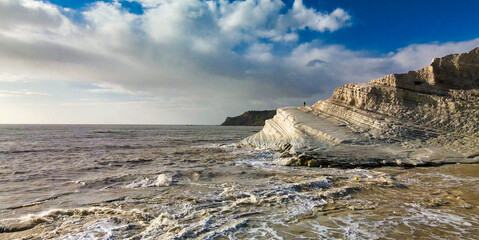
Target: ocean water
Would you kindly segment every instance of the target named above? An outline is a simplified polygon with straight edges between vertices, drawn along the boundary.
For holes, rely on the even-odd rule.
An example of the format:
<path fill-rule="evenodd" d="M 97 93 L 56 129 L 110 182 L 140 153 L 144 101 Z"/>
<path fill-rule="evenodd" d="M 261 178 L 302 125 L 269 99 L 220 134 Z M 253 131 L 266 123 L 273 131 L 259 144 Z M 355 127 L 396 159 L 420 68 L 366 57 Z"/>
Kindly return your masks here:
<path fill-rule="evenodd" d="M 407 169 L 403 168 L 350 169 L 289 167 L 275 165 L 273 161 L 279 153 L 238 147 L 235 142 L 262 129 L 255 127 L 181 126 L 35 125 L 0 125 L 0 239 L 479 239 L 479 165 L 448 165 L 437 167 Z"/>

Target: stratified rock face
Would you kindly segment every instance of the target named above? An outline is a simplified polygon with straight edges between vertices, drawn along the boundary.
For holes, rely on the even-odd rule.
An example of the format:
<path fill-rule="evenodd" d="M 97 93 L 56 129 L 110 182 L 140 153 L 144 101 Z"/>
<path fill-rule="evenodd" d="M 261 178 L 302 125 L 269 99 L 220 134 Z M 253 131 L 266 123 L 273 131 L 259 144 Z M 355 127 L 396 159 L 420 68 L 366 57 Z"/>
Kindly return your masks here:
<path fill-rule="evenodd" d="M 220 125 L 224 126 L 262 126 L 264 125 L 266 120 L 274 117 L 276 111 L 274 110 L 266 110 L 264 111 L 248 111 L 244 113 L 241 115 L 234 117 L 227 117 L 225 121 Z"/>
<path fill-rule="evenodd" d="M 475 89 L 479 88 L 479 47 L 467 53 L 461 54 L 453 54 L 440 58 L 435 58 L 429 66 L 417 71 L 413 71 L 403 74 L 392 74 L 382 78 L 374 80 L 370 83 L 374 84 L 383 85 L 411 90 L 415 92 L 434 93 L 445 93 L 452 89 L 463 89 L 461 90 Z"/>
<path fill-rule="evenodd" d="M 402 74 L 393 74 L 374 80 L 369 83 L 347 84 L 336 89 L 330 99 L 316 102 L 312 107 L 298 108 L 279 108 L 273 119 L 267 121 L 262 131 L 243 140 L 242 145 L 288 152 L 298 160 L 292 164 L 311 165 L 356 166 L 361 165 L 375 166 L 384 165 L 422 165 L 461 162 L 479 162 L 479 47 L 467 53 L 450 55 L 434 59 L 431 64 L 423 69 Z M 309 163 L 314 160 L 314 164 Z"/>

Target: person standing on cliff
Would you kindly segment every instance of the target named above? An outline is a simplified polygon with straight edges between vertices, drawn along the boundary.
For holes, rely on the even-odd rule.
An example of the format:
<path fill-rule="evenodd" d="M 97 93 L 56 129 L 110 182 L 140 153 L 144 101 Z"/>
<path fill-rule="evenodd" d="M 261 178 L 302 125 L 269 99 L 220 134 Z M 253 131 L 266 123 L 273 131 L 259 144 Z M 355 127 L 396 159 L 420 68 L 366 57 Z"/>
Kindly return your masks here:
<path fill-rule="evenodd" d="M 306 102 L 304 102 L 304 108 L 306 106 Z"/>

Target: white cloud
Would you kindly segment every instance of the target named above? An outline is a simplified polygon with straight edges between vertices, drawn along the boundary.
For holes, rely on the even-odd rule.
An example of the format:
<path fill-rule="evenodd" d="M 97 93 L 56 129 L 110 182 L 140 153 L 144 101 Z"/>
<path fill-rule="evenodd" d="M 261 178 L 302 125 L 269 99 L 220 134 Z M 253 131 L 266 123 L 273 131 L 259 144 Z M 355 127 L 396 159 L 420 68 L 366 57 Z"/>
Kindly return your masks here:
<path fill-rule="evenodd" d="M 50 94 L 41 92 L 32 91 L 26 90 L 12 91 L 0 90 L 0 97 L 16 97 L 35 96 L 51 96 Z"/>
<path fill-rule="evenodd" d="M 432 57 L 437 57 L 450 53 L 468 51 L 479 44 L 478 39 L 467 42 L 411 45 L 389 55 L 376 56 L 364 51 L 353 51 L 339 45 L 325 45 L 317 41 L 297 45 L 299 31 L 333 32 L 343 27 L 351 25 L 351 15 L 339 8 L 329 13 L 319 10 L 305 7 L 301 0 L 296 0 L 289 10 L 281 0 L 210 1 L 204 0 L 139 0 L 144 8 L 144 15 L 129 14 L 118 2 L 97 2 L 79 14 L 83 20 L 77 21 L 69 18 L 72 11 L 44 2 L 29 0 L 0 0 L 0 82 L 13 81 L 61 81 L 93 84 L 97 88 L 81 91 L 92 95 L 83 97 L 97 98 L 99 93 L 116 93 L 138 98 L 134 101 L 124 100 L 117 104 L 96 102 L 97 110 L 106 114 L 106 105 L 115 107 L 115 111 L 151 113 L 146 122 L 170 123 L 174 120 L 178 122 L 190 114 L 188 122 L 209 123 L 220 122 L 225 115 L 230 115 L 252 108 L 270 108 L 298 103 L 328 96 L 335 87 L 347 82 L 366 81 L 386 74 L 420 68 L 428 63 Z M 279 54 L 275 52 L 276 45 L 290 50 Z M 90 113 L 93 109 L 79 108 L 76 110 Z M 121 112 L 115 112 L 110 118 L 121 116 Z M 110 115 L 102 115 L 101 120 L 108 119 Z M 72 114 L 77 117 L 91 114 Z M 65 111 L 59 104 L 57 111 Z M 52 112 L 56 105 L 51 104 Z"/>
<path fill-rule="evenodd" d="M 280 10 L 284 7 L 284 3 L 279 0 L 247 0 L 243 1 L 238 1 L 230 3 L 226 1 L 221 1 L 219 4 L 220 13 L 221 15 L 219 19 L 220 25 L 223 31 L 254 30 L 258 30 L 258 28 L 262 28 L 267 25 L 276 25 L 278 20 L 282 15 L 278 14 Z"/>
<path fill-rule="evenodd" d="M 144 92 L 138 91 L 133 91 L 126 89 L 123 87 L 119 85 L 116 85 L 108 83 L 95 83 L 97 84 L 92 84 L 97 88 L 88 89 L 87 91 L 91 93 L 112 93 L 119 94 L 138 95 L 145 94 Z"/>
<path fill-rule="evenodd" d="M 430 63 L 433 58 L 443 56 L 454 53 L 459 53 L 466 52 L 475 48 L 479 46 L 479 39 L 472 39 L 474 40 L 459 42 L 452 42 L 441 44 L 437 43 L 427 44 L 413 44 L 403 48 L 398 49 L 397 54 L 393 55 L 392 58 L 394 61 L 404 69 L 414 69 L 419 66 L 423 66 Z"/>
<path fill-rule="evenodd" d="M 218 20 L 222 31 L 237 36 L 241 36 L 246 40 L 258 38 L 263 38 L 275 41 L 296 41 L 298 38 L 296 31 L 307 27 L 312 30 L 321 32 L 328 31 L 335 31 L 342 27 L 350 25 L 351 16 L 342 9 L 337 9 L 330 13 L 323 13 L 311 8 L 307 8 L 303 5 L 302 0 L 295 0 L 292 8 L 282 15 L 280 12 L 286 5 L 280 0 L 247 0 L 245 1 L 238 1 L 231 3 L 227 1 L 219 1 L 219 12 Z"/>
<path fill-rule="evenodd" d="M 273 47 L 272 44 L 256 43 L 251 45 L 247 51 L 246 57 L 249 58 L 254 61 L 267 62 L 272 60 L 273 59 L 273 55 L 271 53 Z"/>
<path fill-rule="evenodd" d="M 314 30 L 322 32 L 327 31 L 335 31 L 344 26 L 350 25 L 351 16 L 341 8 L 338 8 L 329 14 L 322 13 L 317 11 L 313 9 L 309 9 L 304 6 L 301 0 L 295 0 L 291 13 L 290 12 L 293 23 L 292 28 L 298 28 L 303 29 L 307 27 Z"/>
<path fill-rule="evenodd" d="M 163 0 L 127 0 L 131 2 L 136 2 L 140 3 L 143 7 L 148 8 L 155 7 L 159 5 L 165 1 Z"/>
<path fill-rule="evenodd" d="M 23 81 L 25 80 L 25 76 L 20 74 L 15 74 L 7 72 L 0 72 L 0 82 L 10 82 Z"/>
<path fill-rule="evenodd" d="M 288 65 L 294 65 L 296 69 L 303 69 L 304 74 L 308 72 L 312 75 L 320 76 L 333 86 L 351 82 L 366 82 L 372 79 L 393 73 L 400 73 L 419 69 L 429 64 L 433 58 L 455 53 L 461 53 L 469 51 L 479 46 L 479 38 L 468 41 L 441 43 L 419 44 L 415 44 L 402 48 L 383 56 L 373 56 L 369 53 L 365 51 L 353 51 L 339 45 L 331 45 L 321 46 L 314 42 L 302 44 L 295 49 L 287 60 Z"/>
<path fill-rule="evenodd" d="M 57 6 L 39 1 L 25 0 L 4 0 L 0 2 L 0 29 L 2 29 L 2 34 L 21 36 L 27 40 L 33 40 L 27 37 L 45 37 L 51 34 L 60 35 L 70 34 L 74 26 L 70 22 L 67 17 L 62 14 Z"/>

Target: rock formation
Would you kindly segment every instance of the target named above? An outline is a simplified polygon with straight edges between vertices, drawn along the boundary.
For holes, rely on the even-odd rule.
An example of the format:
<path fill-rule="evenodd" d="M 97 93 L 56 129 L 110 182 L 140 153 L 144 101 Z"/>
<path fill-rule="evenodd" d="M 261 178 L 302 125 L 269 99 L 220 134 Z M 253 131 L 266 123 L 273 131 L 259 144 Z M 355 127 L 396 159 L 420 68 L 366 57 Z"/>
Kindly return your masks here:
<path fill-rule="evenodd" d="M 347 84 L 336 89 L 330 99 L 316 102 L 312 107 L 294 107 L 278 109 L 273 119 L 267 121 L 262 131 L 243 140 L 241 144 L 246 146 L 280 151 L 284 152 L 278 162 L 287 165 L 330 166 L 348 167 L 363 166 L 400 165 L 406 166 L 433 165 L 447 163 L 479 163 L 479 47 L 467 53 L 449 55 L 442 58 L 435 58 L 430 65 L 422 69 L 402 74 L 393 74 L 365 83 Z"/>
<path fill-rule="evenodd" d="M 234 117 L 227 117 L 225 121 L 220 125 L 224 126 L 264 126 L 266 120 L 269 119 L 273 118 L 276 112 L 275 110 L 266 110 L 264 111 L 249 111 L 245 112 L 241 115 Z"/>

